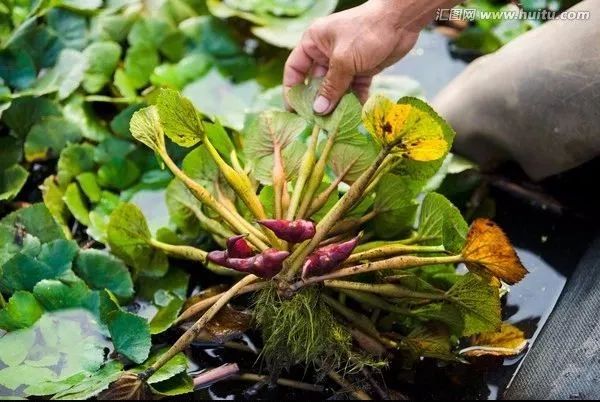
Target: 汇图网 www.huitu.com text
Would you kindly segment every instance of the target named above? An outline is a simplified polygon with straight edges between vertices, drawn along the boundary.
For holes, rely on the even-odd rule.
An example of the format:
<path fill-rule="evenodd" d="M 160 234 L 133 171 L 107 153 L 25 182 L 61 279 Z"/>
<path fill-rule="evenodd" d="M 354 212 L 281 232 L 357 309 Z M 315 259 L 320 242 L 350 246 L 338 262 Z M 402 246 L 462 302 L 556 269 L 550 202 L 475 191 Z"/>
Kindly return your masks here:
<path fill-rule="evenodd" d="M 526 11 L 521 9 L 507 10 L 489 11 L 465 8 L 454 8 L 450 9 L 438 9 L 436 15 L 436 21 L 451 21 L 466 20 L 470 21 L 481 20 L 569 20 L 590 20 L 590 11 L 581 11 L 583 10 L 573 11 L 568 10 L 562 12 L 547 10 Z"/>

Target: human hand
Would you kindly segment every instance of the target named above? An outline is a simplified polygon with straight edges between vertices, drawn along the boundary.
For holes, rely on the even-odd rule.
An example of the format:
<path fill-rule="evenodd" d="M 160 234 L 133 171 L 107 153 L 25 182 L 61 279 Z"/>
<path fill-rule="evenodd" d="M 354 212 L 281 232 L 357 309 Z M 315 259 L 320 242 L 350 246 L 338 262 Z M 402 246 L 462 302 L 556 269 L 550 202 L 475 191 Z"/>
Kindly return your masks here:
<path fill-rule="evenodd" d="M 316 20 L 304 34 L 299 44 L 291 53 L 285 65 L 283 84 L 285 93 L 292 87 L 302 82 L 310 74 L 316 77 L 325 77 L 312 107 L 317 114 L 328 114 L 333 110 L 340 99 L 350 87 L 362 102 L 366 101 L 373 76 L 394 63 L 408 53 L 416 42 L 420 31 L 432 18 L 435 9 L 429 6 L 425 6 L 423 1 L 371 0 L 360 6 Z"/>

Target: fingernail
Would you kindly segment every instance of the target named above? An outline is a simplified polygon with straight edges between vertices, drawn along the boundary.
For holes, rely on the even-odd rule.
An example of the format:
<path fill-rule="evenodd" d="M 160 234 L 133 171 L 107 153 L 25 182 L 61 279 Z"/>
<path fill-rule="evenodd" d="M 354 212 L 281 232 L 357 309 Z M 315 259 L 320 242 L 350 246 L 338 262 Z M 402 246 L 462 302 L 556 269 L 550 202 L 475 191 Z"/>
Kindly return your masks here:
<path fill-rule="evenodd" d="M 321 65 L 317 65 L 313 70 L 313 76 L 317 78 L 323 77 L 325 76 L 327 72 L 327 68 L 326 67 Z"/>
<path fill-rule="evenodd" d="M 315 113 L 321 114 L 327 112 L 328 109 L 330 105 L 330 101 L 328 99 L 321 95 L 319 95 L 315 100 L 313 105 L 313 109 Z"/>

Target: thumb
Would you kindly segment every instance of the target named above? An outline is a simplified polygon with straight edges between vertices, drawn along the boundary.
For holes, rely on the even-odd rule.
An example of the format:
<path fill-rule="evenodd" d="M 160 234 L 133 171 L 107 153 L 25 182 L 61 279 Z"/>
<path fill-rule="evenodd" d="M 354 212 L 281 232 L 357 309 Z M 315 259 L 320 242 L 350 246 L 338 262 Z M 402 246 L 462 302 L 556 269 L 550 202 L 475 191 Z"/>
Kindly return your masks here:
<path fill-rule="evenodd" d="M 349 88 L 353 80 L 353 76 L 351 70 L 345 67 L 344 62 L 336 62 L 333 58 L 329 66 L 327 73 L 321 84 L 318 95 L 315 100 L 313 105 L 313 109 L 316 114 L 325 115 L 330 113 L 335 107 L 341 98 Z"/>

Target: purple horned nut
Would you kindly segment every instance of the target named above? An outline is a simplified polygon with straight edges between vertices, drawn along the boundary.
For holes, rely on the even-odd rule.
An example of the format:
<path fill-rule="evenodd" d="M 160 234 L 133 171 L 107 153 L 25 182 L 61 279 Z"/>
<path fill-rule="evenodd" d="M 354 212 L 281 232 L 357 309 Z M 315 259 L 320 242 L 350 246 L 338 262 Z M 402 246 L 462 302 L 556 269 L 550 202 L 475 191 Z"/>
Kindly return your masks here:
<path fill-rule="evenodd" d="M 227 256 L 231 258 L 246 258 L 251 257 L 255 255 L 254 251 L 249 244 L 245 239 L 246 235 L 236 235 L 238 236 L 233 236 L 227 239 Z"/>
<path fill-rule="evenodd" d="M 291 254 L 287 251 L 283 251 L 275 249 L 268 249 L 254 257 L 254 270 L 253 274 L 262 278 L 269 279 L 273 277 L 279 273 L 283 266 L 283 261 Z"/>
<path fill-rule="evenodd" d="M 280 219 L 266 219 L 258 221 L 258 223 L 273 231 L 277 237 L 291 243 L 298 243 L 313 238 L 316 232 L 315 222 L 300 219 L 292 221 Z"/>
<path fill-rule="evenodd" d="M 212 251 L 207 254 L 207 261 L 212 262 L 218 265 L 224 266 L 228 266 L 226 264 L 227 258 L 228 260 L 228 255 L 227 251 L 221 250 L 214 250 L 216 251 Z"/>
<path fill-rule="evenodd" d="M 360 236 L 354 238 L 345 242 L 333 244 L 318 249 L 308 256 L 302 270 L 302 278 L 304 279 L 313 276 L 318 276 L 325 275 L 333 271 L 350 256 L 352 252 L 358 243 Z"/>
<path fill-rule="evenodd" d="M 240 272 L 249 273 L 254 273 L 254 268 L 256 255 L 255 257 L 243 258 L 228 258 L 222 265 L 226 267 Z"/>

